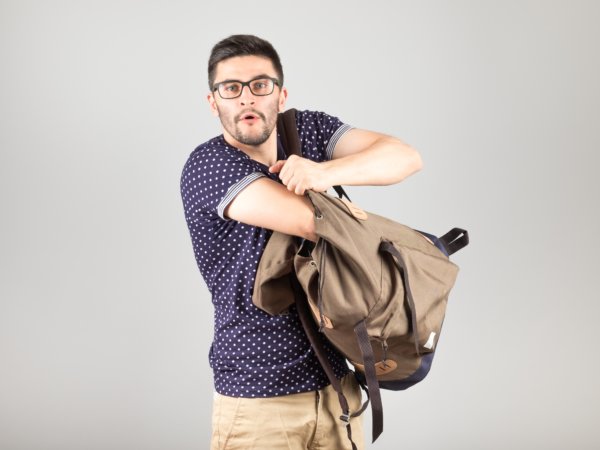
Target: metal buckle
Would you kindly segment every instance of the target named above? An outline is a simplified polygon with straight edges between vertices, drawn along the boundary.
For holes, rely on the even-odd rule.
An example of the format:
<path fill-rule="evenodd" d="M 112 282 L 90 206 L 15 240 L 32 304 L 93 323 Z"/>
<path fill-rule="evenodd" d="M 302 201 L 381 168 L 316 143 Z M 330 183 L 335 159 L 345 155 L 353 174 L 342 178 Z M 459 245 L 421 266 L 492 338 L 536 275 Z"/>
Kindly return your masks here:
<path fill-rule="evenodd" d="M 349 413 L 347 414 L 343 414 L 340 416 L 340 420 L 345 421 L 343 422 L 349 423 L 350 419 L 350 415 Z"/>

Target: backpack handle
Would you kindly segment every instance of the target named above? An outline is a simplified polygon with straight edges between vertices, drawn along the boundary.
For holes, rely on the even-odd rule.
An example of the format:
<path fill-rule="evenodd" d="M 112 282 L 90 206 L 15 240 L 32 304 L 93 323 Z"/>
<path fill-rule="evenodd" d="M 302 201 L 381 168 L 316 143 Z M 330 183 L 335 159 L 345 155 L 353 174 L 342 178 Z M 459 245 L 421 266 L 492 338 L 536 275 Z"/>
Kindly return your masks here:
<path fill-rule="evenodd" d="M 439 239 L 446 250 L 448 255 L 451 255 L 469 244 L 469 236 L 467 231 L 463 229 L 459 228 L 453 228 L 441 237 Z"/>

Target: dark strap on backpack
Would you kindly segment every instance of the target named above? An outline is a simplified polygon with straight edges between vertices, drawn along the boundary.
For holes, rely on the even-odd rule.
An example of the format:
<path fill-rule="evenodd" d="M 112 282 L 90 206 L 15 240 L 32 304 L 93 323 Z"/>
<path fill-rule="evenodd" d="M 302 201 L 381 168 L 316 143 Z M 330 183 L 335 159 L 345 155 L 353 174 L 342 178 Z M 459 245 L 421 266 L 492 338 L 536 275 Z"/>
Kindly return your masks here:
<path fill-rule="evenodd" d="M 364 372 L 371 401 L 372 423 L 372 443 L 379 437 L 383 430 L 383 409 L 378 380 L 376 376 L 375 361 L 373 350 L 371 345 L 365 322 L 363 319 L 355 326 L 354 331 L 357 337 L 363 361 Z"/>
<path fill-rule="evenodd" d="M 459 228 L 453 228 L 443 236 L 439 238 L 439 240 L 447 251 L 448 256 L 454 253 L 468 245 L 469 241 L 469 236 L 467 231 L 463 229 Z"/>
<path fill-rule="evenodd" d="M 370 401 L 370 392 L 361 382 L 357 381 L 368 397 L 358 412 L 350 413 L 347 400 L 343 393 L 340 381 L 336 376 L 324 350 L 319 331 L 308 307 L 306 295 L 302 289 L 293 271 L 290 278 L 298 312 L 303 328 L 319 361 L 338 397 L 342 412 L 340 419 L 346 422 L 347 435 L 352 445 L 352 450 L 358 450 L 352 438 L 350 418 L 358 416 L 364 412 Z M 301 146 L 296 123 L 296 110 L 292 108 L 278 115 L 277 127 L 286 155 L 296 155 L 302 157 Z M 381 419 L 377 419 L 377 424 L 381 423 L 377 436 L 382 432 L 382 412 L 381 401 L 377 385 L 377 393 L 379 400 L 377 410 L 380 411 Z M 350 201 L 349 197 L 341 186 L 332 186 L 340 198 L 344 196 Z M 373 412 L 375 425 L 375 408 Z"/>
<path fill-rule="evenodd" d="M 392 256 L 392 260 L 400 272 L 404 286 L 406 304 L 411 314 L 411 330 L 413 334 L 415 349 L 416 354 L 420 356 L 419 343 L 419 337 L 416 314 L 416 308 L 409 281 L 407 268 L 401 254 L 390 241 L 382 241 L 379 247 L 379 250 Z"/>
<path fill-rule="evenodd" d="M 301 151 L 301 145 L 297 129 L 296 120 L 296 109 L 292 108 L 282 113 L 278 114 L 277 125 L 277 131 L 281 138 L 282 143 L 286 153 L 288 156 L 293 154 L 298 156 L 302 156 Z"/>
<path fill-rule="evenodd" d="M 296 155 L 302 157 L 301 146 L 296 123 L 296 109 L 292 108 L 278 115 L 277 125 L 277 129 L 282 141 L 283 146 L 287 155 Z M 342 187 L 338 185 L 339 186 L 333 186 L 333 188 L 340 198 L 344 195 L 350 202 L 350 198 Z"/>
<path fill-rule="evenodd" d="M 354 331 L 357 337 L 362 357 L 365 377 L 370 395 L 371 401 L 373 433 L 373 443 L 383 431 L 383 409 L 378 380 L 376 374 L 374 353 L 370 341 L 365 322 L 363 319 L 355 326 Z M 408 278 L 406 266 L 401 255 L 391 242 L 387 241 L 382 241 L 379 248 L 380 252 L 389 254 L 401 274 L 404 283 L 406 304 L 411 313 L 411 330 L 413 334 L 416 354 L 420 356 L 416 313 L 416 309 Z"/>
<path fill-rule="evenodd" d="M 349 406 L 346 398 L 343 393 L 340 381 L 335 375 L 326 354 L 314 320 L 311 315 L 307 302 L 307 298 L 294 273 L 291 273 L 290 278 L 300 320 L 311 345 L 332 386 L 338 395 L 338 399 L 342 410 L 342 414 L 339 419 L 346 423 L 347 436 L 351 443 L 353 450 L 358 450 L 354 442 L 353 442 L 350 422 L 350 418 L 358 416 L 363 413 L 369 403 L 370 395 L 367 390 L 367 399 L 360 409 L 356 412 L 350 413 Z"/>

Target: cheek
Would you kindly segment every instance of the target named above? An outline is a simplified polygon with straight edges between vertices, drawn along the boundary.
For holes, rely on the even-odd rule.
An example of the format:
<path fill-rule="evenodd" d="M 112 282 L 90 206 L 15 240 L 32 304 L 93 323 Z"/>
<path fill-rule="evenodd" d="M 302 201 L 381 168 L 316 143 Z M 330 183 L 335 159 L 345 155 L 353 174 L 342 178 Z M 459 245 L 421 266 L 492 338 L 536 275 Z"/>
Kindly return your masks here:
<path fill-rule="evenodd" d="M 218 117 L 222 120 L 229 120 L 231 117 L 231 113 L 229 112 L 227 107 L 223 105 L 219 105 L 215 103 L 214 111 L 214 115 Z"/>

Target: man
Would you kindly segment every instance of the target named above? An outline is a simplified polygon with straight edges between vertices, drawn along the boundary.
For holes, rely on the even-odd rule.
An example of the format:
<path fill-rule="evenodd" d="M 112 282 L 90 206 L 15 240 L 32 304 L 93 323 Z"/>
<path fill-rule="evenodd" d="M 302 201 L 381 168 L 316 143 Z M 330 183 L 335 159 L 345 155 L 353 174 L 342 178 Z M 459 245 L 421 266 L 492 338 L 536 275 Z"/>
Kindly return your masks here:
<path fill-rule="evenodd" d="M 210 92 L 207 96 L 211 111 L 221 122 L 223 133 L 196 148 L 185 164 L 181 180 L 181 194 L 198 266 L 211 294 L 214 307 L 214 340 L 209 354 L 216 390 L 213 406 L 212 449 L 351 449 L 340 413 L 338 399 L 305 336 L 294 307 L 280 316 L 270 316 L 252 305 L 252 292 L 256 270 L 263 250 L 273 230 L 315 241 L 314 210 L 304 193 L 308 190 L 323 191 L 334 185 L 384 185 L 396 183 L 422 168 L 418 152 L 396 138 L 347 126 L 335 117 L 320 112 L 298 111 L 297 118 L 303 157 L 285 155 L 277 136 L 276 126 L 277 114 L 284 110 L 287 96 L 280 58 L 270 43 L 252 35 L 233 35 L 216 44 L 209 59 L 208 72 Z M 360 389 L 343 358 L 329 345 L 327 351 L 336 375 L 340 378 L 352 412 L 361 405 Z M 361 418 L 351 420 L 353 439 L 363 449 Z"/>

